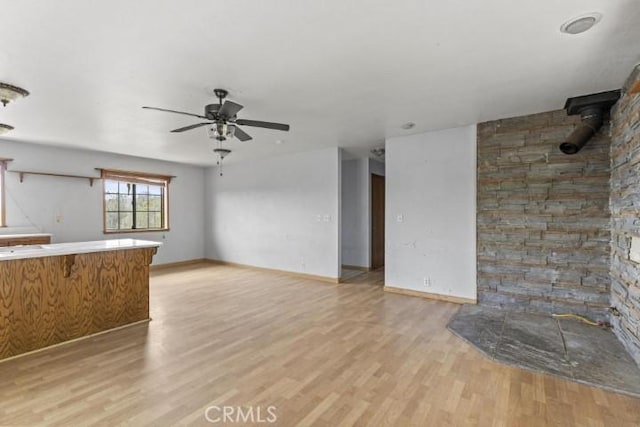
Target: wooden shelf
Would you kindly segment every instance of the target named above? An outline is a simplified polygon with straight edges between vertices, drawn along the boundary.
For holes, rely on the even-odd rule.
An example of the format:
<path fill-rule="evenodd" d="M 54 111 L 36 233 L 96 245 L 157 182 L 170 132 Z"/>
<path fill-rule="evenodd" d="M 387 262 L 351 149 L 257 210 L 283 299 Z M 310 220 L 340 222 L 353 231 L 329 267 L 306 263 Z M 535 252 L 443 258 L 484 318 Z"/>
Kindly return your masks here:
<path fill-rule="evenodd" d="M 102 177 L 97 177 L 76 175 L 64 174 L 45 172 L 29 171 L 25 171 L 11 170 L 10 172 L 14 173 L 18 173 L 20 177 L 20 182 L 22 183 L 25 175 L 34 175 L 47 176 L 67 178 L 78 179 L 85 179 L 89 180 L 90 186 L 93 186 L 94 180 L 98 180 Z"/>

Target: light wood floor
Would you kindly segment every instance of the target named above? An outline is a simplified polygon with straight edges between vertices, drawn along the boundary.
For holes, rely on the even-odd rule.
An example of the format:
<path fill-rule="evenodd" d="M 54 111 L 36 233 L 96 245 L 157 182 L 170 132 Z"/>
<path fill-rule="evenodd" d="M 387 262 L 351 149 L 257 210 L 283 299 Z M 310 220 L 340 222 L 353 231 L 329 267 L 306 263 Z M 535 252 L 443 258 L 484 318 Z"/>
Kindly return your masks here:
<path fill-rule="evenodd" d="M 209 425 L 203 416 L 206 406 L 217 405 L 277 407 L 278 425 L 350 426 L 355 425 L 441 426 L 448 425 L 517 426 L 640 426 L 640 400 L 491 362 L 445 329 L 445 325 L 458 306 L 382 292 L 382 273 L 369 273 L 356 277 L 352 283 L 334 285 L 273 273 L 245 270 L 235 267 L 205 265 L 164 271 L 152 277 L 152 323 L 133 327 L 0 364 L 0 426 L 50 426 L 121 425 L 144 426 Z"/>

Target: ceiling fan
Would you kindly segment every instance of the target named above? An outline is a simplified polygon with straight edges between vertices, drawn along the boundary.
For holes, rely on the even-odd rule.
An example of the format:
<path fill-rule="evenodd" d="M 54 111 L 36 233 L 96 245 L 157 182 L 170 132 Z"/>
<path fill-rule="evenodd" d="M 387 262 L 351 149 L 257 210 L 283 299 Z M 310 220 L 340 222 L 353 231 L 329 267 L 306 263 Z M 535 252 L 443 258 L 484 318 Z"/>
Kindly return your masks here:
<path fill-rule="evenodd" d="M 237 114 L 244 106 L 225 99 L 228 95 L 228 91 L 221 89 L 214 89 L 214 94 L 219 100 L 219 104 L 209 104 L 204 107 L 204 115 L 201 115 L 178 111 L 160 108 L 144 106 L 142 108 L 179 114 L 196 117 L 201 119 L 210 120 L 207 122 L 202 122 L 172 130 L 173 134 L 186 131 L 204 126 L 212 125 L 211 130 L 213 137 L 219 141 L 224 141 L 228 138 L 236 137 L 241 141 L 248 141 L 253 138 L 237 126 L 248 126 L 259 127 L 283 131 L 289 131 L 290 125 L 284 124 L 244 119 L 238 119 Z"/>

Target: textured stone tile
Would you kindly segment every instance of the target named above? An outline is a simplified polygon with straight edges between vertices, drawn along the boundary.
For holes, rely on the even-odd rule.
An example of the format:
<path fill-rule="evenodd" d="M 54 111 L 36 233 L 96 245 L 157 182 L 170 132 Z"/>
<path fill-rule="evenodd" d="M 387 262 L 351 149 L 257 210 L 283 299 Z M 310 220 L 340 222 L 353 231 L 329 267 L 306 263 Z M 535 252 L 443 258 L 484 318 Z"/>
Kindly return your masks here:
<path fill-rule="evenodd" d="M 611 265 L 611 276 L 613 280 L 612 298 L 611 303 L 621 312 L 621 318 L 612 320 L 615 326 L 615 333 L 640 366 L 640 289 L 637 284 L 640 276 L 640 264 L 633 262 L 628 256 L 632 236 L 640 236 L 640 221 L 638 217 L 640 202 L 640 170 L 638 166 L 640 159 L 640 96 L 626 92 L 613 109 L 612 117 L 611 174 L 611 193 L 610 204 L 612 216 L 611 231 L 613 254 Z M 635 84 L 638 80 L 638 68 L 636 68 L 625 85 Z"/>
<path fill-rule="evenodd" d="M 612 339 L 607 343 L 603 343 L 598 346 L 598 351 L 593 350 L 594 343 L 587 338 L 577 335 L 567 340 L 567 347 L 575 379 L 583 383 L 598 385 L 609 390 L 625 392 L 640 396 L 640 370 L 622 345 L 612 333 Z"/>
<path fill-rule="evenodd" d="M 488 309 L 485 307 L 470 305 L 463 305 L 459 311 L 449 324 L 448 328 L 457 335 L 468 341 L 488 356 L 493 357 L 497 345 L 500 337 L 506 313 L 498 309 Z"/>
<path fill-rule="evenodd" d="M 634 393 L 640 395 L 640 370 L 622 344 L 610 330 L 587 325 L 576 320 L 560 320 L 560 325 L 566 344 L 568 356 L 571 363 L 575 380 L 589 384 L 597 384 L 608 389 Z"/>
<path fill-rule="evenodd" d="M 492 281 L 490 286 L 479 287 L 479 303 L 513 309 L 552 313 L 556 305 L 583 303 L 607 304 L 609 295 L 610 235 L 609 224 L 610 138 L 609 123 L 605 124 L 578 156 L 566 156 L 558 148 L 558 142 L 572 131 L 580 118 L 561 110 L 494 121 L 479 125 L 477 162 L 478 172 L 478 210 L 477 215 L 478 279 Z M 585 306 L 581 312 L 586 314 L 591 308 Z M 573 291 L 564 291 L 568 287 L 573 287 Z"/>
<path fill-rule="evenodd" d="M 571 319 L 555 319 L 548 315 L 543 315 L 503 310 L 484 306 L 474 306 L 464 305 L 449 323 L 450 330 L 470 343 L 484 353 L 497 361 L 527 369 L 555 375 L 605 389 L 640 397 L 640 369 L 611 330 L 587 325 Z"/>
<path fill-rule="evenodd" d="M 561 334 L 556 321 L 549 316 L 544 316 L 528 313 L 507 313 L 501 340 L 495 354 L 497 360 L 534 370 L 540 370 L 567 377 L 572 377 L 571 365 L 565 356 L 565 351 Z"/>

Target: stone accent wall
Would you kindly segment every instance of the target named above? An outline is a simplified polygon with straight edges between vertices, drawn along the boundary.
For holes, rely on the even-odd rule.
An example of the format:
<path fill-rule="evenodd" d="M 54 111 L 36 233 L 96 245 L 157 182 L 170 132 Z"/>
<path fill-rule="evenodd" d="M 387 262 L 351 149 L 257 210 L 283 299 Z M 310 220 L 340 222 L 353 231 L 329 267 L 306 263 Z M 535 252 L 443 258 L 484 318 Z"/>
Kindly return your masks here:
<path fill-rule="evenodd" d="M 640 365 L 640 264 L 628 259 L 632 236 L 640 237 L 640 94 L 624 94 L 622 98 L 616 105 L 612 113 L 613 125 L 611 153 L 611 198 L 612 228 L 611 273 L 612 283 L 611 304 L 619 310 L 621 316 L 611 316 L 615 332 L 633 357 Z M 640 77 L 635 80 L 640 82 Z"/>
<path fill-rule="evenodd" d="M 565 155 L 557 147 L 581 119 L 576 116 L 568 117 L 564 110 L 488 122 L 478 125 L 477 246 L 478 299 L 480 304 L 527 311 L 582 314 L 597 319 L 607 319 L 610 295 L 610 215 L 609 211 L 610 141 L 608 124 L 576 155 Z"/>

